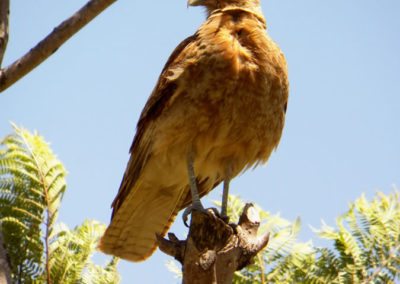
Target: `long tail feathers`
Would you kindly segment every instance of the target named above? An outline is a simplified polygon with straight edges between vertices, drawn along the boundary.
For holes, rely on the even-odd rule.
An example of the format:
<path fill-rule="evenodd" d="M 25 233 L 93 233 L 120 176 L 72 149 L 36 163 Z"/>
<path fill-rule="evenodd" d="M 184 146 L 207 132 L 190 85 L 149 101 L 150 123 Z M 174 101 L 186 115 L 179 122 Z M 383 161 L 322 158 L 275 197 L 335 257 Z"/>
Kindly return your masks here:
<path fill-rule="evenodd" d="M 183 194 L 186 188 L 169 187 L 171 188 L 147 188 L 139 185 L 132 189 L 123 204 L 116 212 L 110 225 L 107 229 L 100 242 L 99 249 L 105 253 L 110 254 L 132 261 L 142 261 L 149 257 L 157 248 L 156 237 L 156 233 L 163 235 L 166 233 L 174 220 L 182 205 Z"/>

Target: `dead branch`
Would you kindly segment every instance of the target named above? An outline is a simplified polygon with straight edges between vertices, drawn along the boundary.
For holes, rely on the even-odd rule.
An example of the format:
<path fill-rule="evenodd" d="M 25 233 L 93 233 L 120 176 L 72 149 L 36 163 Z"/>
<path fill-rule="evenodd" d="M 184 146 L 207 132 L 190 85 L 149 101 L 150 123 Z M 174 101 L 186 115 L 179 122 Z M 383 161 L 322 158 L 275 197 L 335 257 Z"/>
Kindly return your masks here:
<path fill-rule="evenodd" d="M 73 15 L 58 26 L 46 37 L 41 41 L 27 53 L 7 67 L 0 70 L 0 92 L 5 90 L 40 64 L 55 52 L 64 43 L 88 23 L 92 20 L 109 6 L 118 0 L 91 0 Z M 0 48 L 3 48 L 0 53 L 4 53 L 5 46 L 0 46 Z"/>
<path fill-rule="evenodd" d="M 1 66 L 6 48 L 8 41 L 9 27 L 8 29 L 9 13 L 9 0 L 1 0 L 0 3 L 0 66 Z"/>
<path fill-rule="evenodd" d="M 240 270 L 251 263 L 254 256 L 264 248 L 266 247 L 269 239 L 269 233 L 257 238 L 257 234 L 260 224 L 259 216 L 252 204 L 247 204 L 244 208 L 238 224 L 237 225 L 229 224 L 215 214 L 213 210 L 208 210 L 207 213 L 195 211 L 192 214 L 192 218 L 188 238 L 184 241 L 178 240 L 174 234 L 168 234 L 169 240 L 157 236 L 159 246 L 160 250 L 176 259 L 182 264 L 183 278 L 183 283 L 202 283 L 206 284 L 213 283 L 223 284 L 232 282 L 235 271 Z"/>

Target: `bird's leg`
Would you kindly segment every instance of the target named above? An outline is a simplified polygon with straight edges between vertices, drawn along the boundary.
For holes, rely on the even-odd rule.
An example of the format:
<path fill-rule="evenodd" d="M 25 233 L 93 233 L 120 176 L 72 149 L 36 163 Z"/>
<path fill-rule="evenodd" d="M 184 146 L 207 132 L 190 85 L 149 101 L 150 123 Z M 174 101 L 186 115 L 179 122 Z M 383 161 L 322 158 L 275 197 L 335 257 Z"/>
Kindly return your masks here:
<path fill-rule="evenodd" d="M 229 165 L 226 169 L 225 173 L 225 177 L 223 185 L 223 191 L 221 209 L 221 218 L 227 221 L 228 221 L 227 210 L 228 205 L 229 187 L 231 179 L 231 166 Z"/>
<path fill-rule="evenodd" d="M 223 191 L 221 209 L 221 217 L 224 219 L 228 217 L 227 214 L 228 199 L 229 193 L 230 178 L 228 178 L 224 180 L 223 187 Z"/>
<path fill-rule="evenodd" d="M 187 163 L 187 167 L 189 179 L 189 184 L 191 192 L 192 200 L 192 209 L 203 210 L 204 210 L 204 208 L 200 200 L 198 189 L 195 172 L 194 171 L 194 164 L 192 151 L 188 156 Z"/>
<path fill-rule="evenodd" d="M 205 210 L 200 200 L 198 189 L 195 172 L 194 171 L 194 166 L 193 153 L 192 151 L 188 154 L 187 161 L 187 168 L 189 180 L 189 184 L 192 198 L 192 204 L 185 209 L 182 217 L 185 225 L 188 226 L 187 221 L 188 217 L 193 210 L 204 211 L 206 211 Z"/>

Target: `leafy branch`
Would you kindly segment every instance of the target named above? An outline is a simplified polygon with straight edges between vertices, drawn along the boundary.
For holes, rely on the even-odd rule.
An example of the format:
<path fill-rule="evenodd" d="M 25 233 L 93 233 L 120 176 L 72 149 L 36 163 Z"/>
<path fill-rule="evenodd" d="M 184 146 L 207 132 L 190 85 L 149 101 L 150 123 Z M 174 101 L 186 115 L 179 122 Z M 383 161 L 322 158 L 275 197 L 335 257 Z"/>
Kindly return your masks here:
<path fill-rule="evenodd" d="M 104 267 L 93 264 L 91 259 L 100 237 L 104 233 L 105 226 L 95 221 L 86 221 L 81 225 L 72 230 L 61 224 L 57 225 L 56 221 L 61 201 L 66 189 L 66 172 L 62 164 L 56 157 L 42 137 L 36 133 L 32 134 L 25 130 L 14 125 L 14 133 L 4 138 L 0 144 L 0 226 L 4 239 L 4 243 L 10 263 L 12 283 L 31 283 L 39 281 L 43 283 L 119 283 L 119 277 L 116 269 L 117 259 L 113 259 Z"/>

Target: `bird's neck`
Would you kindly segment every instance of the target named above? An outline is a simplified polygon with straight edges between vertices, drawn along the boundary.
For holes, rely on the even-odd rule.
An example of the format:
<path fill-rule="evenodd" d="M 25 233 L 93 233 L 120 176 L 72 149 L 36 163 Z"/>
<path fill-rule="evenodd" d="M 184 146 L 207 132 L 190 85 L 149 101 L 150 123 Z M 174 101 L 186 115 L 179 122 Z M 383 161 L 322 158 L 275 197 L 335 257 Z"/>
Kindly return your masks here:
<path fill-rule="evenodd" d="M 227 6 L 225 7 L 220 9 L 216 9 L 209 13 L 209 14 L 208 18 L 221 16 L 220 15 L 222 14 L 231 12 L 235 11 L 239 11 L 248 13 L 256 17 L 261 24 L 266 28 L 266 21 L 260 7 L 248 7 L 250 8 L 244 7 L 231 6 Z"/>

